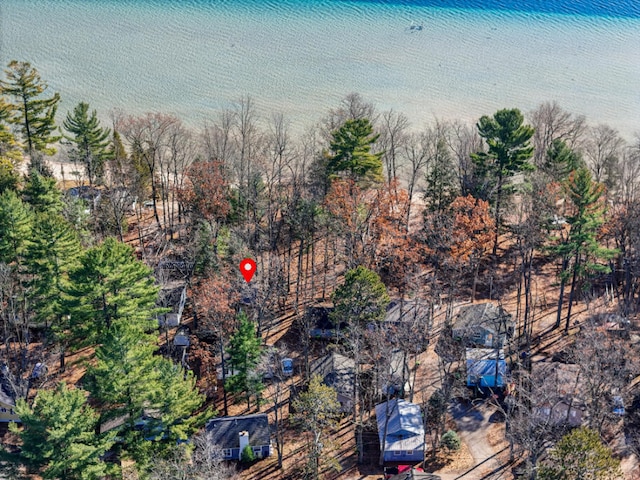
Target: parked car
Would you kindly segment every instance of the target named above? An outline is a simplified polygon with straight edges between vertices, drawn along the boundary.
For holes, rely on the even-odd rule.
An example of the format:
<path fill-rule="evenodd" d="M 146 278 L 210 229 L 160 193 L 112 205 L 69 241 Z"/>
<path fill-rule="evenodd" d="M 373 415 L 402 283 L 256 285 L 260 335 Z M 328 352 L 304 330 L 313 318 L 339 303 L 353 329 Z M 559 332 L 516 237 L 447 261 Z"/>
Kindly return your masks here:
<path fill-rule="evenodd" d="M 288 377 L 293 375 L 294 371 L 294 364 L 292 359 L 290 358 L 286 358 L 282 359 L 282 369 L 284 376 Z"/>
<path fill-rule="evenodd" d="M 622 416 L 626 414 L 623 399 L 621 396 L 615 396 L 614 395 L 612 404 L 613 404 L 612 412 L 617 415 Z"/>

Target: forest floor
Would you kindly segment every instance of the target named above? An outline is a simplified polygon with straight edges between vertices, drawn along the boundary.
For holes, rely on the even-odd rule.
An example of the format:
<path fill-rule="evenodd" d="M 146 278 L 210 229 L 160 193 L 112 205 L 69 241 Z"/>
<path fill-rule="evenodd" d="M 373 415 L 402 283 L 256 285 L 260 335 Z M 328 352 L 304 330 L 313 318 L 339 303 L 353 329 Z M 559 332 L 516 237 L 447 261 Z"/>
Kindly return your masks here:
<path fill-rule="evenodd" d="M 450 413 L 463 443 L 461 452 L 445 455 L 440 452 L 437 461 L 429 464 L 427 470 L 437 474 L 444 480 L 462 479 L 467 480 L 514 479 L 512 469 L 514 465 L 509 463 L 509 448 L 504 432 L 504 422 L 489 399 L 468 404 L 454 403 L 451 407 Z M 556 265 L 542 264 L 536 271 L 533 281 L 533 303 L 534 335 L 537 340 L 531 351 L 533 362 L 550 358 L 564 350 L 582 323 L 592 314 L 613 311 L 613 306 L 601 298 L 586 304 L 581 302 L 574 306 L 569 335 L 564 335 L 563 328 L 555 329 L 558 294 Z M 338 479 L 377 480 L 382 478 L 382 467 L 378 466 L 377 455 L 365 454 L 365 463 L 357 464 L 356 442 L 353 425 L 345 418 L 328 443 L 341 446 L 330 454 L 341 463 L 341 472 L 326 472 L 324 479 Z M 241 473 L 242 479 L 253 480 L 264 479 L 271 480 L 300 478 L 300 471 L 304 464 L 304 439 L 288 430 L 283 464 L 286 475 L 277 466 L 277 458 L 264 459 Z M 416 382 L 415 399 L 426 398 L 439 386 L 438 359 L 432 344 L 419 358 L 420 366 Z M 512 315 L 517 309 L 517 292 L 513 285 L 501 285 L 497 278 L 496 288 L 505 288 L 500 303 Z M 623 458 L 622 466 L 627 480 L 639 478 L 638 462 L 635 456 L 627 454 Z M 278 341 L 285 339 L 291 316 L 286 316 L 284 325 L 276 327 L 271 340 Z M 378 452 L 377 433 L 364 441 L 366 447 Z M 436 317 L 435 330 L 444 319 L 443 312 Z M 505 272 L 511 266 L 502 264 L 499 271 Z M 624 435 L 621 428 L 620 439 L 624 445 Z M 491 299 L 479 298 L 475 302 L 483 302 Z M 295 349 L 295 344 L 288 344 L 289 349 Z M 623 445 L 619 452 L 626 451 Z"/>
<path fill-rule="evenodd" d="M 449 421 L 456 427 L 463 443 L 461 451 L 447 455 L 439 452 L 435 462 L 430 462 L 428 470 L 437 473 L 444 480 L 512 479 L 511 466 L 508 462 L 508 445 L 504 437 L 504 422 L 497 420 L 496 409 L 488 400 L 469 404 L 455 403 L 451 406 Z M 613 307 L 600 298 L 588 305 L 581 302 L 574 307 L 574 314 L 569 336 L 563 335 L 563 329 L 554 329 L 558 293 L 556 265 L 544 263 L 536 269 L 532 283 L 534 334 L 539 340 L 531 351 L 533 361 L 544 360 L 563 350 L 584 319 L 594 312 L 610 311 Z M 382 478 L 382 468 L 378 464 L 379 447 L 376 429 L 365 432 L 363 436 L 365 451 L 363 464 L 357 464 L 355 429 L 350 417 L 344 417 L 325 445 L 325 455 L 330 456 L 340 464 L 340 471 L 328 470 L 324 472 L 324 480 L 377 480 Z M 241 478 L 248 480 L 299 480 L 305 461 L 306 438 L 293 428 L 287 428 L 284 436 L 283 469 L 277 468 L 277 455 L 257 462 L 241 472 Z M 294 324 L 296 315 L 289 300 L 284 313 L 271 326 L 266 341 L 269 345 L 285 346 L 297 365 L 302 365 L 299 337 Z M 427 398 L 440 386 L 438 358 L 434 351 L 435 341 L 419 356 L 420 366 L 417 372 L 414 396 L 416 401 Z M 84 350 L 66 356 L 67 369 L 63 372 L 58 371 L 58 352 L 49 352 L 47 359 L 52 380 L 76 384 L 81 380 L 93 351 Z M 513 315 L 517 308 L 517 291 L 508 272 L 514 268 L 512 264 L 501 264 L 496 269 L 493 287 L 501 299 L 499 303 Z M 640 478 L 637 459 L 629 454 L 623 458 L 623 468 L 627 480 Z M 274 419 L 271 385 L 267 385 L 262 411 L 268 413 L 271 423 Z M 236 403 L 230 402 L 228 415 L 255 413 L 255 408 L 248 409 L 242 400 Z M 151 213 L 147 208 L 143 220 L 143 235 L 153 236 L 154 222 Z M 488 292 L 479 292 L 476 302 L 495 301 Z M 316 342 L 314 357 L 324 353 L 327 344 Z M 444 311 L 435 317 L 434 330 L 438 330 L 444 320 Z M 300 385 L 303 379 L 299 373 L 288 380 L 290 385 Z M 214 403 L 218 411 L 222 413 L 222 398 L 219 394 Z M 130 228 L 129 241 L 135 244 L 136 228 Z M 288 402 L 288 388 L 285 388 L 285 406 Z M 288 407 L 283 411 L 287 425 Z M 374 422 L 374 416 L 368 411 L 370 421 Z M 468 299 L 458 304 L 469 303 Z"/>

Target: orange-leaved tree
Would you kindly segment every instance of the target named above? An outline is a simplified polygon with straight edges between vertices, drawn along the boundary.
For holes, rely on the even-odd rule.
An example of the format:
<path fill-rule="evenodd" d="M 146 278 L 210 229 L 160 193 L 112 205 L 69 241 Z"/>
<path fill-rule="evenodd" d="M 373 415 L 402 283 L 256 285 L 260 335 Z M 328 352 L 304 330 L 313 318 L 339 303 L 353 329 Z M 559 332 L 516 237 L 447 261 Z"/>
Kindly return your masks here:
<path fill-rule="evenodd" d="M 452 241 L 450 251 L 451 257 L 455 265 L 462 267 L 466 265 L 473 273 L 472 301 L 474 300 L 480 263 L 483 256 L 487 253 L 492 241 L 492 232 L 495 226 L 494 221 L 490 214 L 489 202 L 468 195 L 464 197 L 457 197 L 450 206 L 450 212 L 453 218 L 452 235 Z"/>

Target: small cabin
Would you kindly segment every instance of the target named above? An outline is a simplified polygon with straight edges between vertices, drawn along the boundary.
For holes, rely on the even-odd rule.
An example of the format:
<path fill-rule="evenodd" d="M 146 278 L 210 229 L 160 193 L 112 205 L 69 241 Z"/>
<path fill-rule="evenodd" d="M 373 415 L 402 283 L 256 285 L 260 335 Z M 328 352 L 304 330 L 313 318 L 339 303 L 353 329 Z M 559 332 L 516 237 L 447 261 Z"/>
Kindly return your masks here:
<path fill-rule="evenodd" d="M 487 303 L 468 305 L 459 309 L 453 320 L 452 327 L 452 336 L 460 341 L 467 347 L 492 348 L 502 348 L 513 336 L 515 332 L 515 324 L 512 319 L 512 316 L 502 308 L 491 303 Z"/>
<path fill-rule="evenodd" d="M 213 418 L 206 423 L 207 441 L 222 449 L 224 460 L 240 460 L 243 449 L 247 446 L 251 447 L 255 457 L 259 459 L 270 456 L 272 452 L 270 430 L 267 413 L 240 416 Z"/>
<path fill-rule="evenodd" d="M 503 349 L 466 348 L 467 387 L 494 388 L 503 388 L 506 384 L 506 377 L 508 372 Z"/>
<path fill-rule="evenodd" d="M 19 417 L 15 411 L 15 403 L 14 399 L 5 392 L 4 388 L 0 388 L 0 422 L 2 423 L 17 422 L 21 421 Z"/>
<path fill-rule="evenodd" d="M 186 301 L 187 296 L 186 291 L 186 285 L 182 284 L 178 285 L 170 285 L 160 290 L 158 298 L 158 307 L 167 308 L 172 311 L 158 315 L 158 323 L 160 327 L 176 327 L 181 324 L 182 315 Z"/>

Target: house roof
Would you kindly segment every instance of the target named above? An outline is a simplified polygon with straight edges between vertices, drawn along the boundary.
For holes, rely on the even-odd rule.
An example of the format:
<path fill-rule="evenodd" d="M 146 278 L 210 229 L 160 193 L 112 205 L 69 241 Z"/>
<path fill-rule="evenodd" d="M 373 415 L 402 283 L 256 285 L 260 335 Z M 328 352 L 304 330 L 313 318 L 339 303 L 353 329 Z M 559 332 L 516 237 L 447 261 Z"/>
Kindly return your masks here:
<path fill-rule="evenodd" d="M 0 388 L 0 403 L 1 403 L 11 408 L 15 407 L 15 402 L 13 398 L 9 395 L 6 392 L 4 388 Z"/>
<path fill-rule="evenodd" d="M 334 309 L 333 305 L 316 305 L 307 307 L 306 312 L 307 320 L 315 329 L 324 330 L 331 330 L 336 328 L 336 326 L 331 319 L 330 316 Z M 342 329 L 346 329 L 347 325 L 346 322 L 341 322 L 339 326 Z"/>
<path fill-rule="evenodd" d="M 253 446 L 261 446 L 270 444 L 270 432 L 267 414 L 253 414 L 241 416 L 215 418 L 208 421 L 206 427 L 207 437 L 209 442 L 223 448 L 239 448 L 239 433 L 246 430 L 249 434 L 249 444 Z"/>
<path fill-rule="evenodd" d="M 559 399 L 572 399 L 574 402 L 579 401 L 583 398 L 584 394 L 582 383 L 580 380 L 580 366 L 573 364 L 567 364 L 559 362 L 538 362 L 532 364 L 532 375 L 534 383 L 534 397 L 537 401 L 542 403 Z"/>
<path fill-rule="evenodd" d="M 387 308 L 387 310 L 384 321 L 392 323 L 405 323 L 422 322 L 431 315 L 431 306 L 427 301 L 420 299 L 413 299 L 409 300 L 393 299 Z"/>
<path fill-rule="evenodd" d="M 419 406 L 401 399 L 394 399 L 375 406 L 376 415 L 380 444 L 385 444 L 385 451 L 400 450 L 418 450 L 423 448 L 424 440 L 424 430 L 422 414 Z M 386 434 L 386 438 L 384 438 L 385 428 L 385 422 L 388 413 L 388 419 Z"/>
<path fill-rule="evenodd" d="M 349 397 L 353 397 L 353 377 L 355 370 L 355 364 L 354 360 L 340 354 L 333 352 L 312 362 L 310 369 L 312 375 L 320 375 L 325 384 L 335 389 L 338 393 Z"/>
<path fill-rule="evenodd" d="M 474 304 L 461 307 L 453 320 L 453 329 L 470 329 L 480 326 L 491 329 L 499 333 L 508 333 L 509 329 L 514 327 L 514 323 L 511 315 L 502 308 L 491 303 L 487 302 L 488 303 Z"/>
<path fill-rule="evenodd" d="M 533 392 L 532 391 L 533 407 L 542 421 L 550 421 L 555 424 L 566 423 L 577 426 L 582 423 L 586 405 L 584 401 L 585 393 L 581 380 L 580 369 L 578 365 L 555 362 L 538 362 L 532 364 Z"/>
<path fill-rule="evenodd" d="M 186 290 L 186 284 L 181 281 L 172 281 L 162 287 L 159 292 L 158 297 L 158 305 L 162 307 L 173 308 L 177 310 L 178 307 L 181 302 L 183 294 Z"/>

